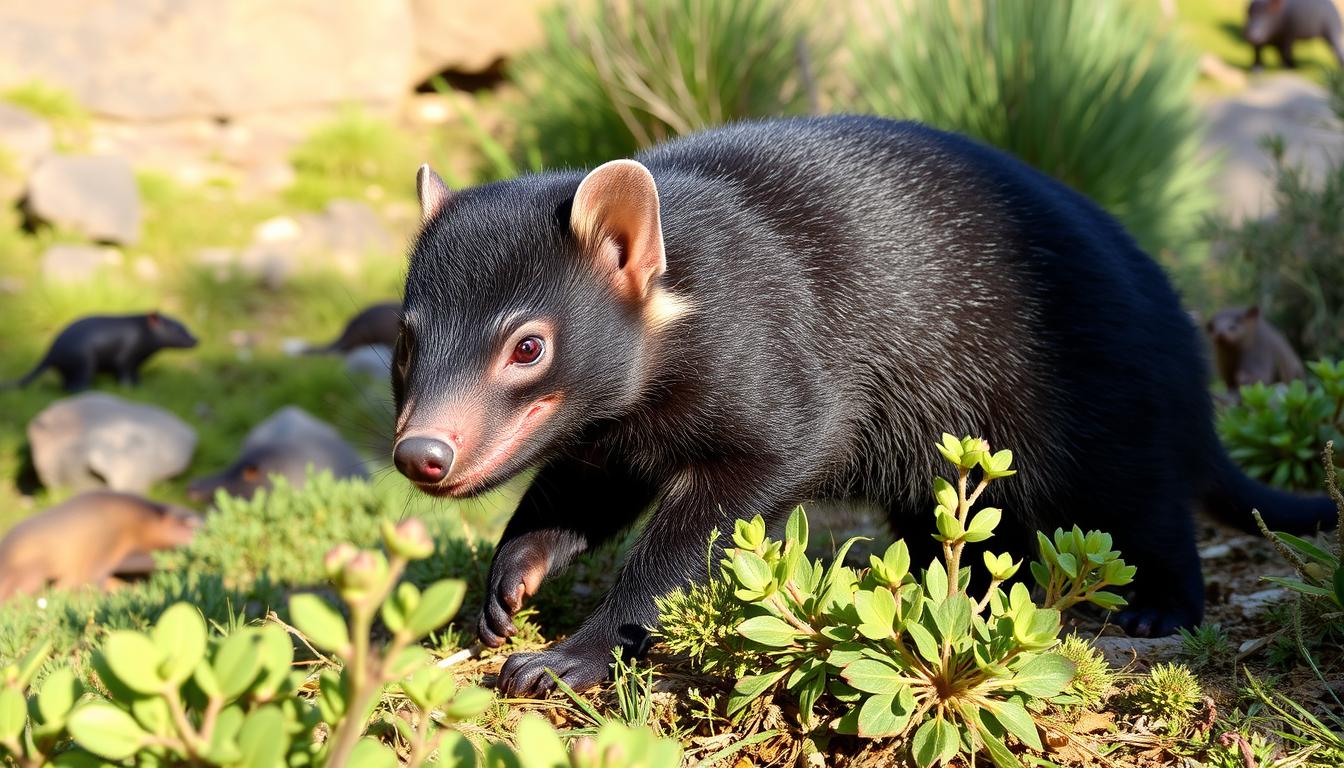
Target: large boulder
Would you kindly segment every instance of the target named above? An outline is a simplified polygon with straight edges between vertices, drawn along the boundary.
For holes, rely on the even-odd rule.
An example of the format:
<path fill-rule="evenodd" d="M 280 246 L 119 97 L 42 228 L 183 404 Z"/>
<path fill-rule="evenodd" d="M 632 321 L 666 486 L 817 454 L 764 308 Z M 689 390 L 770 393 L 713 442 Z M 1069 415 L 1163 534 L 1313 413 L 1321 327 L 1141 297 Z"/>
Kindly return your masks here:
<path fill-rule="evenodd" d="M 139 121 L 192 117 L 216 117 L 356 102 L 378 107 L 396 105 L 410 80 L 414 33 L 409 0 L 119 0 L 48 0 L 39 3 L 11 2 L 0 4 L 0 88 L 36 79 L 69 89 L 96 115 Z"/>
<path fill-rule="evenodd" d="M 83 155 L 66 156 L 52 155 L 41 161 L 30 176 L 26 202 L 28 215 L 37 220 L 69 228 L 82 233 L 95 240 L 124 244 L 139 241 L 141 225 L 141 205 L 135 177 L 128 163 L 117 156 Z"/>
<path fill-rule="evenodd" d="M 415 59 L 412 72 L 414 82 L 418 83 L 444 70 L 479 72 L 486 70 L 499 60 L 507 58 L 537 43 L 541 38 L 540 11 L 551 3 L 546 0 L 496 0 L 490 3 L 479 0 L 411 0 L 414 16 Z"/>
<path fill-rule="evenodd" d="M 104 393 L 85 393 L 57 401 L 37 415 L 27 426 L 33 463 L 39 478 L 45 487 L 84 490 L 105 487 L 120 491 L 144 493 L 155 483 L 179 475 L 190 463 L 197 439 L 194 429 L 171 413 L 159 407 L 132 402 Z"/>
<path fill-rule="evenodd" d="M 196 479 L 188 487 L 189 496 L 199 501 L 207 501 L 220 491 L 234 496 L 249 497 L 259 491 L 270 487 L 273 474 L 283 476 L 294 486 L 303 487 L 309 471 L 328 471 L 338 478 L 367 478 L 364 460 L 341 436 L 335 428 L 296 406 L 286 406 L 253 428 L 246 437 L 239 455 L 231 465 L 214 474 Z"/>

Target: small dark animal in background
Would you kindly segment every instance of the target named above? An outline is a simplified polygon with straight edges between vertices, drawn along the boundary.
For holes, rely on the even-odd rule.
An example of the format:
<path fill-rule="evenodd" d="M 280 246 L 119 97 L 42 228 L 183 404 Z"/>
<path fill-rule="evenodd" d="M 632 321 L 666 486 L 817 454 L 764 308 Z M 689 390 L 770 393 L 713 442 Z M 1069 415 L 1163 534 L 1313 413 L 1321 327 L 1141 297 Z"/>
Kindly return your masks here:
<path fill-rule="evenodd" d="M 1016 453 L 1023 474 L 989 488 L 986 504 L 1007 510 L 994 544 L 1024 557 L 1035 549 L 1035 531 L 1073 525 L 1108 531 L 1137 573 L 1132 602 L 1116 620 L 1134 635 L 1157 635 L 1200 624 L 1205 594 L 1192 514 L 1197 504 L 1250 530 L 1257 508 L 1276 530 L 1309 530 L 1336 517 L 1330 500 L 1284 494 L 1248 479 L 1229 459 L 1215 432 L 1202 339 L 1162 270 L 1105 211 L 1064 185 L 998 150 L 923 126 L 854 115 L 741 123 L 681 138 L 586 172 L 561 170 L 454 192 L 425 166 L 417 179 L 424 224 L 410 254 L 402 331 L 393 361 L 397 468 L 430 495 L 468 498 L 538 468 L 496 549 L 477 636 L 494 648 L 516 631 L 512 618 L 545 577 L 648 515 L 609 594 L 577 631 L 541 653 L 514 653 L 500 671 L 499 687 L 510 695 L 542 693 L 560 681 L 583 688 L 609 676 L 613 649 L 642 653 L 658 620 L 656 597 L 705 576 L 705 545 L 714 531 L 761 513 L 777 531 L 797 503 L 851 498 L 881 506 L 921 564 L 938 554 L 930 532 L 930 480 L 946 468 L 934 445 L 940 433 L 975 434 Z"/>
<path fill-rule="evenodd" d="M 31 594 L 51 585 L 61 588 L 74 588 L 84 585 L 107 586 L 112 575 L 122 570 L 142 571 L 149 552 L 183 546 L 190 543 L 201 523 L 201 518 L 190 510 L 154 502 L 134 495 L 105 491 L 96 491 L 80 495 L 20 522 L 0 542 L 0 601 L 19 594 Z"/>
<path fill-rule="evenodd" d="M 367 346 L 385 346 L 389 348 L 394 347 L 398 335 L 402 306 L 399 302 L 387 302 L 369 306 L 354 316 L 347 324 L 337 339 L 325 345 L 309 347 L 305 352 L 309 354 L 338 353 L 348 353 Z"/>
<path fill-rule="evenodd" d="M 198 503 L 209 501 L 221 489 L 231 496 L 250 498 L 259 490 L 271 488 L 271 475 L 282 475 L 294 486 L 301 487 L 306 480 L 309 467 L 316 471 L 329 470 L 336 478 L 367 477 L 363 459 L 340 435 L 334 428 L 295 406 L 287 406 L 254 428 L 245 439 L 239 457 L 221 472 L 194 480 L 188 487 L 189 498 Z"/>
<path fill-rule="evenodd" d="M 147 358 L 164 348 L 195 348 L 197 340 L 180 321 L 157 312 L 144 314 L 117 316 L 95 316 L 82 318 L 70 324 L 58 335 L 43 358 L 34 369 L 13 384 L 20 387 L 28 385 L 48 368 L 55 368 L 62 376 L 64 388 L 72 393 L 91 387 L 97 373 L 111 373 L 125 386 L 139 383 L 139 368 Z"/>
<path fill-rule="evenodd" d="M 1333 0 L 1253 0 L 1248 8 L 1243 38 L 1254 47 L 1254 69 L 1263 68 L 1262 48 L 1270 45 L 1277 49 L 1284 67 L 1293 69 L 1296 65 L 1292 50 L 1295 41 L 1321 37 L 1330 45 L 1340 65 L 1344 67 L 1344 47 L 1341 18 Z"/>
<path fill-rule="evenodd" d="M 1220 379 L 1226 386 L 1229 393 L 1235 397 L 1241 387 L 1257 383 L 1271 384 L 1285 383 L 1304 378 L 1306 374 L 1302 361 L 1282 334 L 1262 317 L 1258 306 L 1223 309 L 1215 314 L 1205 326 L 1213 346 L 1216 369 Z"/>

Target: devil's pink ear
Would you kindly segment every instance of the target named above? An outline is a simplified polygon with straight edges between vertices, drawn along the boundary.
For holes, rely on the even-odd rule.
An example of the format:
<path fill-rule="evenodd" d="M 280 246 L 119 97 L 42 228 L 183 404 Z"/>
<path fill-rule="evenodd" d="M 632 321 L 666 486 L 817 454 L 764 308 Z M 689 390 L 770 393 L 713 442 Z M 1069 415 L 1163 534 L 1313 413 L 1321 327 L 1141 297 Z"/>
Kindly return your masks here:
<path fill-rule="evenodd" d="M 598 256 L 600 262 L 612 269 L 618 288 L 634 299 L 642 299 L 648 297 L 650 282 L 665 270 L 666 264 L 656 184 L 648 169 L 634 160 L 616 160 L 604 164 L 586 175 L 576 192 L 570 218 L 571 229 L 585 249 Z"/>
<path fill-rule="evenodd" d="M 452 193 L 447 185 L 428 164 L 422 164 L 417 172 L 416 179 L 417 194 L 421 208 L 421 218 L 422 224 L 427 222 L 441 210 L 444 205 L 451 197 Z"/>
<path fill-rule="evenodd" d="M 146 314 L 147 323 L 152 327 L 158 325 L 161 321 L 161 314 L 156 310 L 152 310 Z"/>

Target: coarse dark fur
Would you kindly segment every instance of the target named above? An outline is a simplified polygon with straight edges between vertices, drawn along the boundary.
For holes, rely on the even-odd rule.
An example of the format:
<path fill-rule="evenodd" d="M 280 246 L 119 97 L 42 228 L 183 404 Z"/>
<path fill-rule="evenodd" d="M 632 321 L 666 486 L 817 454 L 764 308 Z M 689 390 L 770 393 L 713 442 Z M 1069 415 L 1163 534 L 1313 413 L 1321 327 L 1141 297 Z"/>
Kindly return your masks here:
<path fill-rule="evenodd" d="M 200 503 L 211 500 L 220 489 L 230 496 L 250 499 L 257 491 L 272 488 L 272 476 L 279 475 L 285 477 L 293 487 L 301 487 L 305 484 L 309 471 L 319 472 L 328 471 L 337 479 L 356 477 L 367 478 L 362 458 L 346 444 L 322 440 L 294 439 L 266 443 L 244 447 L 240 456 L 229 466 L 217 473 L 199 478 L 190 483 L 187 490 L 190 500 Z"/>
<path fill-rule="evenodd" d="M 388 302 L 372 305 L 362 310 L 350 320 L 336 339 L 325 345 L 309 347 L 306 352 L 310 354 L 337 353 L 348 353 L 365 346 L 380 345 L 391 347 L 395 345 L 399 331 L 401 312 L 401 304 L 396 302 Z"/>
<path fill-rule="evenodd" d="M 28 385 L 49 368 L 55 368 L 62 376 L 64 388 L 71 392 L 88 389 L 98 373 L 114 374 L 122 385 L 139 384 L 139 368 L 148 357 L 164 348 L 190 348 L 196 346 L 197 340 L 180 321 L 156 312 L 144 314 L 117 316 L 92 316 L 79 319 L 62 330 L 37 366 L 11 385 L 21 387 Z"/>
<path fill-rule="evenodd" d="M 800 501 L 857 497 L 882 505 L 921 563 L 933 558 L 931 478 L 946 467 L 933 446 L 941 433 L 982 435 L 996 448 L 1013 448 L 1022 472 L 991 487 L 987 501 L 1006 510 L 994 547 L 1028 555 L 1037 529 L 1074 524 L 1108 531 L 1139 574 L 1124 625 L 1137 634 L 1164 634 L 1200 622 L 1204 597 L 1191 510 L 1199 503 L 1246 526 L 1253 505 L 1277 528 L 1303 531 L 1333 517 L 1327 500 L 1294 498 L 1251 482 L 1229 462 L 1215 435 L 1200 336 L 1163 273 L 1110 216 L 1088 200 L 1001 152 L 917 125 L 860 116 L 748 122 L 672 141 L 637 156 L 656 181 L 667 266 L 653 288 L 684 311 L 651 311 L 613 289 L 613 266 L 578 241 L 570 219 L 583 172 L 548 173 L 461 191 L 433 194 L 411 255 L 402 332 L 392 370 L 400 436 L 427 434 L 447 445 L 518 445 L 489 476 L 461 485 L 452 451 L 418 484 L 430 493 L 471 496 L 536 465 L 542 467 L 499 541 L 479 634 L 491 646 L 513 632 L 511 618 L 544 575 L 629 526 L 656 501 L 611 592 L 576 633 L 542 653 L 512 655 L 500 675 L 503 690 L 535 694 L 552 686 L 546 667 L 574 686 L 589 686 L 606 676 L 613 646 L 638 653 L 658 619 L 653 597 L 705 576 L 705 544 L 713 529 L 761 512 L 777 527 Z M 545 375 L 522 386 L 501 386 L 500 345 L 520 323 L 552 327 Z M 521 440 L 499 434 L 541 413 Z M 618 241 L 615 272 L 627 269 L 634 252 Z"/>
<path fill-rule="evenodd" d="M 1263 68 L 1262 49 L 1266 46 L 1272 46 L 1278 50 L 1282 65 L 1289 69 L 1297 67 L 1292 48 L 1295 42 L 1320 37 L 1328 43 L 1340 65 L 1344 67 L 1344 42 L 1340 14 L 1333 0 L 1254 0 L 1249 4 L 1243 36 L 1254 48 L 1254 69 Z"/>

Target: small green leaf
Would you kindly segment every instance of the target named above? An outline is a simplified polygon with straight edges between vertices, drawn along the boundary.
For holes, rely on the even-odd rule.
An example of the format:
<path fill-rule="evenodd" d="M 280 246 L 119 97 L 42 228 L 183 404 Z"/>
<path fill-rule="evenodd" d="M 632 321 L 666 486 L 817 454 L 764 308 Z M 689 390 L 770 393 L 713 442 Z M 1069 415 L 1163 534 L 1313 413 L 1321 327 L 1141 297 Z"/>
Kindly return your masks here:
<path fill-rule="evenodd" d="M 112 631 L 102 645 L 101 653 L 109 669 L 118 680 L 133 691 L 146 694 L 156 693 L 164 689 L 165 681 L 158 671 L 164 657 L 152 640 L 141 633 L 126 630 Z"/>
<path fill-rule="evenodd" d="M 16 688 L 7 686 L 0 690 L 0 741 L 8 741 L 16 739 L 23 730 L 27 720 L 27 702 L 22 692 Z"/>
<path fill-rule="evenodd" d="M 781 680 L 789 670 L 786 668 L 759 675 L 750 675 L 739 678 L 734 687 L 730 696 L 726 713 L 731 716 L 737 713 Z"/>
<path fill-rule="evenodd" d="M 1075 670 L 1074 664 L 1057 653 L 1043 653 L 1030 659 L 1019 668 L 1012 679 L 1012 687 L 1018 691 L 1034 698 L 1048 698 L 1058 695 L 1072 680 Z"/>
<path fill-rule="evenodd" d="M 742 550 L 738 550 L 733 557 L 732 564 L 733 572 L 740 584 L 748 590 L 763 591 L 769 584 L 771 580 L 771 570 L 764 560 L 753 552 Z"/>
<path fill-rule="evenodd" d="M 334 723 L 344 717 L 348 705 L 347 696 L 342 677 L 330 670 L 324 670 L 320 675 L 317 701 L 323 720 L 329 723 Z"/>
<path fill-rule="evenodd" d="M 260 639 L 255 630 L 248 628 L 234 633 L 226 638 L 218 647 L 211 663 L 221 696 L 226 700 L 234 700 L 251 687 L 260 672 L 261 658 L 259 651 Z"/>
<path fill-rule="evenodd" d="M 798 634 L 794 628 L 784 621 L 771 615 L 763 615 L 748 619 L 739 624 L 736 631 L 743 637 L 753 642 L 770 647 L 787 647 L 794 644 L 795 638 Z"/>
<path fill-rule="evenodd" d="M 446 718 L 453 722 L 458 722 L 472 719 L 478 716 L 488 708 L 492 702 L 494 697 L 492 692 L 487 689 L 473 686 L 460 689 L 451 700 L 442 705 L 442 710 Z"/>
<path fill-rule="evenodd" d="M 1036 725 L 1034 720 L 1020 701 L 1014 698 L 998 702 L 991 706 L 990 715 L 1008 732 L 1012 734 L 1024 744 L 1038 750 L 1043 748 L 1038 734 Z"/>
<path fill-rule="evenodd" d="M 917 652 L 924 660 L 933 664 L 941 664 L 940 648 L 933 636 L 921 623 L 913 623 L 906 624 L 906 631 L 915 643 Z"/>
<path fill-rule="evenodd" d="M 1001 509 L 988 507 L 981 510 L 973 516 L 967 529 L 966 540 L 972 542 L 978 542 L 989 538 L 1001 521 Z"/>
<path fill-rule="evenodd" d="M 979 736 L 996 768 L 1023 768 L 1022 764 L 1017 758 L 998 737 L 984 729 L 979 729 Z"/>
<path fill-rule="evenodd" d="M 1338 606 L 1344 607 L 1344 567 L 1339 567 L 1335 569 L 1332 580 L 1334 591 L 1334 600 Z"/>
<path fill-rule="evenodd" d="M 1077 578 L 1078 574 L 1078 564 L 1076 559 L 1073 554 L 1061 552 L 1057 555 L 1056 564 L 1063 572 L 1071 578 Z"/>
<path fill-rule="evenodd" d="M 959 520 L 951 513 L 940 507 L 935 514 L 936 527 L 942 540 L 951 541 L 958 540 L 964 536 L 965 530 Z"/>
<path fill-rule="evenodd" d="M 570 768 L 570 759 L 564 743 L 555 730 L 545 719 L 534 713 L 528 713 L 519 721 L 514 740 L 520 745 L 527 745 L 518 754 L 524 768 Z"/>
<path fill-rule="evenodd" d="M 316 594 L 304 593 L 293 596 L 290 601 L 290 614 L 296 627 L 316 646 L 322 649 L 342 656 L 351 644 L 344 617 Z"/>
<path fill-rule="evenodd" d="M 463 581 L 454 579 L 436 582 L 427 589 L 421 597 L 418 605 L 407 618 L 407 628 L 410 634 L 417 639 L 425 636 L 447 623 L 459 610 L 465 594 L 465 585 Z"/>
<path fill-rule="evenodd" d="M 960 746 L 959 734 L 955 726 L 939 717 L 935 717 L 926 721 L 916 732 L 910 745 L 916 764 L 922 768 L 929 768 L 938 763 L 946 763 L 956 756 Z"/>
<path fill-rule="evenodd" d="M 803 507 L 798 505 L 792 512 L 786 525 L 785 533 L 786 539 L 792 542 L 801 550 L 805 550 L 808 544 L 809 530 L 807 517 Z"/>
<path fill-rule="evenodd" d="M 52 641 L 46 638 L 30 649 L 16 665 L 17 669 L 11 681 L 20 689 L 25 689 L 43 663 L 47 658 L 52 646 Z"/>
<path fill-rule="evenodd" d="M 236 742 L 245 718 L 243 710 L 237 704 L 222 709 L 216 719 L 208 750 L 209 759 L 216 764 L 226 764 L 239 763 L 242 759 L 242 754 Z"/>
<path fill-rule="evenodd" d="M 83 691 L 83 686 L 77 679 L 72 668 L 63 666 L 54 671 L 44 680 L 37 698 L 37 708 L 44 724 L 62 723 Z"/>
<path fill-rule="evenodd" d="M 842 671 L 842 676 L 849 685 L 858 690 L 875 694 L 895 695 L 909 688 L 909 682 L 906 676 L 898 669 L 885 662 L 869 658 L 862 658 L 846 666 Z"/>
<path fill-rule="evenodd" d="M 950 482 L 940 476 L 934 478 L 933 489 L 934 487 L 934 497 L 937 504 L 948 510 L 956 510 L 959 505 L 959 499 L 957 490 Z"/>
<path fill-rule="evenodd" d="M 867 698 L 859 708 L 856 726 L 857 735 L 866 738 L 882 738 L 895 736 L 904 731 L 908 724 L 914 707 L 914 698 L 909 688 L 905 687 L 899 693 L 878 695 Z"/>
<path fill-rule="evenodd" d="M 399 764 L 396 754 L 389 747 L 370 737 L 364 737 L 357 742 L 350 754 L 349 765 L 361 768 L 395 768 Z"/>
<path fill-rule="evenodd" d="M 940 560 L 933 560 L 925 573 L 925 590 L 930 600 L 936 603 L 946 599 L 948 592 L 948 575 Z"/>
<path fill-rule="evenodd" d="M 249 713 L 244 720 L 238 734 L 238 745 L 242 755 L 242 763 L 250 768 L 270 768 L 283 765 L 288 743 L 284 730 L 284 718 L 279 708 L 274 705 L 266 705 Z M 356 761 L 352 755 L 351 764 L 361 766 L 365 764 Z"/>
<path fill-rule="evenodd" d="M 175 603 L 164 612 L 151 631 L 151 639 L 164 659 L 158 671 L 170 686 L 177 687 L 191 677 L 195 669 L 205 656 L 208 636 L 205 622 L 197 608 L 187 603 Z"/>
<path fill-rule="evenodd" d="M 71 736 L 78 745 L 86 750 L 109 760 L 123 760 L 131 756 L 144 745 L 149 737 L 130 714 L 106 701 L 90 701 L 74 709 L 68 720 L 68 728 Z"/>
<path fill-rule="evenodd" d="M 286 681 L 293 666 L 294 656 L 294 647 L 287 632 L 275 624 L 267 624 L 258 630 L 260 673 L 253 686 L 254 696 L 261 700 L 268 700 L 274 697 Z"/>

